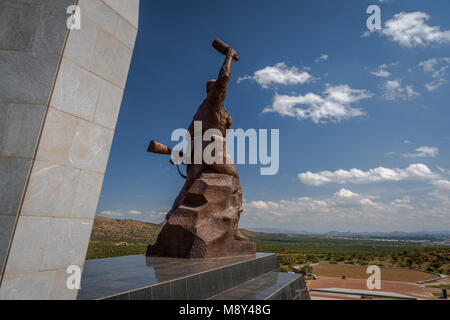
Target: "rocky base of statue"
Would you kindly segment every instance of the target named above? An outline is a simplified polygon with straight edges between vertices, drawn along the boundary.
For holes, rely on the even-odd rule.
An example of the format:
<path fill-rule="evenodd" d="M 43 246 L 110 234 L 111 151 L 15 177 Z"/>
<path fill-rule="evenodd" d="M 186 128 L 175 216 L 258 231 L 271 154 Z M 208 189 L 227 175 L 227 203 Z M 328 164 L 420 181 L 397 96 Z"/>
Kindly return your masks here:
<path fill-rule="evenodd" d="M 242 206 L 242 193 L 239 180 L 229 175 L 210 172 L 203 172 L 190 186 L 183 189 L 175 202 L 174 208 L 169 213 L 164 226 L 158 237 L 157 242 L 153 245 L 149 245 L 146 256 L 157 256 L 187 258 L 206 258 L 256 254 L 256 245 L 250 242 L 238 232 L 237 227 Z"/>

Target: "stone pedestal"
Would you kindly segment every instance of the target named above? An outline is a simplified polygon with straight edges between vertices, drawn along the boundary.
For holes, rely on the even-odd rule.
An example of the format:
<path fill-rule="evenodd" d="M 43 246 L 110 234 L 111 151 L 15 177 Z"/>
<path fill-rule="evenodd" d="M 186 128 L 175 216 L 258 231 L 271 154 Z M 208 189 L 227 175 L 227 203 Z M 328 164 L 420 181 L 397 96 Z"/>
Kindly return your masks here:
<path fill-rule="evenodd" d="M 236 232 L 242 207 L 242 194 L 238 179 L 230 175 L 210 172 L 204 172 L 189 186 L 185 186 L 175 202 L 174 208 L 169 212 L 167 220 L 154 245 L 149 245 L 146 255 L 153 256 L 179 257 L 186 258 L 205 258 L 252 254 L 256 254 L 256 245 L 245 239 L 236 239 Z"/>
<path fill-rule="evenodd" d="M 86 263 L 78 299 L 83 300 L 200 300 L 210 299 L 219 300 L 223 299 L 234 300 L 309 300 L 309 294 L 303 276 L 299 274 L 280 273 L 277 259 L 274 254 L 258 253 L 254 255 L 207 259 L 187 259 L 156 257 L 147 257 L 143 255 L 86 261 Z"/>

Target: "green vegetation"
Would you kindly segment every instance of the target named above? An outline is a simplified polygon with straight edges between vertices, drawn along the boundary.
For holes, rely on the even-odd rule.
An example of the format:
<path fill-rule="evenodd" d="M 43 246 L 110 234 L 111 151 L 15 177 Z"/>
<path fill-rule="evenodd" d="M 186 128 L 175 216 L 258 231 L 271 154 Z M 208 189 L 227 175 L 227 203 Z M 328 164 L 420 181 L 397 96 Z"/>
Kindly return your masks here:
<path fill-rule="evenodd" d="M 257 245 L 257 250 L 261 252 L 272 252 L 277 254 L 280 263 L 284 269 L 288 270 L 297 265 L 305 265 L 317 263 L 366 265 L 372 265 L 417 268 L 444 274 L 450 274 L 450 248 L 435 247 L 424 247 L 419 243 L 400 241 L 378 241 L 362 239 L 346 239 L 342 238 L 311 235 L 282 235 L 243 232 Z"/>
<path fill-rule="evenodd" d="M 242 230 L 243 234 L 256 243 L 258 252 L 269 252 L 276 253 L 283 271 L 291 271 L 293 266 L 300 265 L 305 266 L 316 263 L 371 265 L 418 268 L 443 274 L 450 274 L 450 248 L 428 248 L 416 243 L 401 241 L 377 241 L 362 239 L 346 239 L 342 238 L 312 235 L 291 235 L 258 233 Z M 96 217 L 86 259 L 93 259 L 140 254 L 145 253 L 148 244 L 156 241 L 157 236 L 161 229 L 160 225 L 129 220 L 117 220 L 100 217 Z"/>
<path fill-rule="evenodd" d="M 430 286 L 431 288 L 444 289 L 450 290 L 450 285 L 448 284 L 443 284 L 435 286 Z"/>
<path fill-rule="evenodd" d="M 96 217 L 95 219 L 87 254 L 87 259 L 96 259 L 141 254 L 145 253 L 149 242 L 155 242 L 162 226 L 131 220 L 118 220 L 101 217 Z"/>

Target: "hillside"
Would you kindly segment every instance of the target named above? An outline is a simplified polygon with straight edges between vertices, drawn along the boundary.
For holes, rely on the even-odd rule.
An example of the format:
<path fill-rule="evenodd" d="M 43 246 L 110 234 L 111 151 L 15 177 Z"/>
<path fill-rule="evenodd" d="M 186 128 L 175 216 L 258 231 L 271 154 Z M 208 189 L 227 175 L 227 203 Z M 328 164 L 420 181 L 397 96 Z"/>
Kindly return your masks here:
<path fill-rule="evenodd" d="M 450 273 L 450 251 L 448 247 L 434 247 L 421 242 L 397 241 L 377 241 L 366 239 L 352 239 L 340 237 L 332 237 L 325 235 L 304 235 L 274 234 L 248 231 L 241 228 L 241 232 L 257 245 L 257 252 L 270 252 L 277 253 L 278 259 L 284 270 L 289 270 L 296 265 L 324 262 L 335 264 L 346 264 L 367 265 L 374 264 L 382 266 L 413 267 L 444 273 Z M 141 254 L 145 253 L 148 244 L 155 242 L 162 226 L 154 224 L 131 220 L 119 220 L 96 216 L 86 259 L 92 259 Z"/>
<path fill-rule="evenodd" d="M 162 228 L 160 225 L 131 220 L 123 220 L 106 218 L 97 216 L 95 219 L 87 254 L 87 259 L 94 259 L 119 256 L 141 254 L 145 253 L 148 243 L 156 241 L 157 236 Z"/>
<path fill-rule="evenodd" d="M 161 225 L 132 220 L 122 220 L 96 216 L 95 218 L 87 255 L 87 259 L 94 259 L 145 253 L 148 243 L 154 243 L 162 227 Z M 250 237 L 257 237 L 259 234 L 243 230 L 242 233 Z"/>

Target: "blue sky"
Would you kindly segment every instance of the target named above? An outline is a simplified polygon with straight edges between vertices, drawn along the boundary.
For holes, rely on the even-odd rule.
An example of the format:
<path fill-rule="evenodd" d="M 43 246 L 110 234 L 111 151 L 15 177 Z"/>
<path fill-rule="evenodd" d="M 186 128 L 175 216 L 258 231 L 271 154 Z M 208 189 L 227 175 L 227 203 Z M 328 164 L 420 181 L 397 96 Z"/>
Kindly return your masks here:
<path fill-rule="evenodd" d="M 211 41 L 218 36 L 238 50 L 241 61 L 235 64 L 226 102 L 227 111 L 233 116 L 233 128 L 280 129 L 280 170 L 276 176 L 260 176 L 260 166 L 238 165 L 246 206 L 239 226 L 246 228 L 267 227 L 318 232 L 331 231 L 389 231 L 450 230 L 450 83 L 450 24 L 448 17 L 450 1 L 385 0 L 253 1 L 145 1 L 141 3 L 139 33 L 98 209 L 98 215 L 161 222 L 184 182 L 165 157 L 145 153 L 148 142 L 154 139 L 171 146 L 170 135 L 175 128 L 187 128 L 197 108 L 205 97 L 205 82 L 217 75 L 224 57 L 211 48 Z M 370 33 L 366 26 L 366 8 L 372 4 L 380 5 L 383 30 Z"/>

